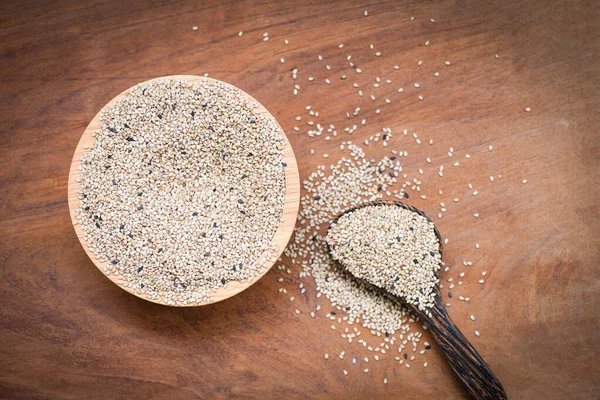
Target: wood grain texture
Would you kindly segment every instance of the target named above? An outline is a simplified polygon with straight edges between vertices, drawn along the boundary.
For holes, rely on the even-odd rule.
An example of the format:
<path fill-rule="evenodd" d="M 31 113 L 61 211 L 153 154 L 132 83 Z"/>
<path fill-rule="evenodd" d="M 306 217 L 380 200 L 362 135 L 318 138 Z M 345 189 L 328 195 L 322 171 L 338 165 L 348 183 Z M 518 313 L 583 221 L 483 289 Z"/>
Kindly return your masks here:
<path fill-rule="evenodd" d="M 339 144 L 350 137 L 344 133 L 328 142 L 292 130 L 308 104 L 321 113 L 318 121 L 335 124 L 340 132 L 347 124 L 344 112 L 362 106 L 368 123 L 350 138 L 359 142 L 383 127 L 392 127 L 395 136 L 387 150 L 378 145 L 368 149 L 371 157 L 380 158 L 394 148 L 410 151 L 402 166 L 413 176 L 425 168 L 428 199 L 411 196 L 409 203 L 435 217 L 441 198 L 432 194 L 439 186 L 450 211 L 435 225 L 448 240 L 443 257 L 455 277 L 465 259 L 475 262 L 461 290 L 472 299 L 468 303 L 442 296 L 452 318 L 501 380 L 510 399 L 590 399 L 598 397 L 599 321 L 600 210 L 599 57 L 600 49 L 599 2 L 591 0 L 572 2 L 558 0 L 385 2 L 261 1 L 68 1 L 21 0 L 0 2 L 0 249 L 0 397 L 14 399 L 146 398 L 165 399 L 292 398 L 363 399 L 466 398 L 436 345 L 422 359 L 429 368 L 403 368 L 389 358 L 369 364 L 370 374 L 359 372 L 360 362 L 347 378 L 341 372 L 349 361 L 323 359 L 324 352 L 361 355 L 357 347 L 343 342 L 325 318 L 310 318 L 306 314 L 325 301 L 314 299 L 314 285 L 308 279 L 306 294 L 298 295 L 297 267 L 284 260 L 292 276 L 273 269 L 251 288 L 227 300 L 206 307 L 176 308 L 149 303 L 120 290 L 93 266 L 72 229 L 67 200 L 68 175 L 73 152 L 86 126 L 101 107 L 123 89 L 154 77 L 177 74 L 201 75 L 207 72 L 252 94 L 279 120 L 294 148 L 302 181 L 323 162 L 340 159 Z M 392 88 L 404 86 L 406 96 L 394 95 L 378 117 L 368 97 L 359 98 L 350 84 L 372 85 L 375 76 L 393 80 Z M 329 88 L 323 82 L 327 70 L 315 58 L 320 52 L 337 74 L 350 53 L 364 72 L 343 82 L 332 72 Z M 400 136 L 404 128 L 436 141 L 431 147 Z M 293 96 L 290 69 L 299 67 L 300 95 Z M 461 167 L 452 167 L 447 159 L 448 147 L 453 147 Z M 410 85 L 418 78 L 425 101 L 418 101 Z M 442 160 L 447 165 L 444 179 L 432 180 Z M 278 292 L 279 286 L 295 290 L 295 302 Z M 374 42 L 383 56 L 375 58 L 367 45 Z M 474 279 L 481 271 L 489 271 L 483 286 Z M 467 194 L 469 181 L 480 191 L 477 197 Z M 271 40 L 262 42 L 262 32 L 269 32 Z M 424 167 L 428 155 L 436 162 Z M 314 87 L 305 79 L 315 75 Z M 503 178 L 490 182 L 489 175 Z"/>
<path fill-rule="evenodd" d="M 250 282 L 230 281 L 226 287 L 221 287 L 212 293 L 210 302 L 201 304 L 181 303 L 170 304 L 148 296 L 125 285 L 119 285 L 120 276 L 112 274 L 106 276 L 114 283 L 131 294 L 159 304 L 177 306 L 203 306 L 227 299 L 250 287 L 266 274 L 283 252 L 293 232 L 298 213 L 300 193 L 300 186 L 297 162 L 287 136 L 280 127 L 281 132 L 285 141 L 283 160 L 287 165 L 285 169 L 285 197 L 282 217 L 283 219 L 270 242 L 268 248 L 277 250 L 267 255 L 263 254 L 254 264 L 257 269 L 265 269 Z M 99 119 L 103 111 L 107 109 L 116 102 L 120 101 L 126 96 L 130 89 L 129 87 L 107 103 L 96 115 L 88 125 L 79 141 L 72 160 L 69 174 L 68 189 L 68 204 L 75 231 L 85 251 L 97 268 L 103 273 L 104 263 L 100 262 L 94 254 L 90 252 L 87 243 L 83 238 L 84 233 L 77 222 L 75 210 L 79 207 L 80 184 L 81 172 L 79 168 L 81 164 L 81 159 L 88 149 L 92 148 L 95 141 L 93 134 L 100 128 L 101 124 Z M 143 83 L 165 80 L 184 80 L 192 84 L 196 84 L 202 81 L 210 81 L 215 79 L 191 75 L 175 75 L 152 79 Z M 271 114 L 249 94 L 241 91 L 247 104 L 255 115 L 260 115 L 272 118 Z M 248 227 L 252 230 L 256 227 Z"/>

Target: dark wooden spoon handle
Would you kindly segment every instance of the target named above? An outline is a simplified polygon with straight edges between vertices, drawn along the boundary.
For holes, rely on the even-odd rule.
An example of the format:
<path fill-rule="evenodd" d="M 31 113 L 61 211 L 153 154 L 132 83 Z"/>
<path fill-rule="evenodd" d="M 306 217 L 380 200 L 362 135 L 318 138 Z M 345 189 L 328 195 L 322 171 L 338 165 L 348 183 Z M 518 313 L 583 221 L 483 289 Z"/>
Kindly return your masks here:
<path fill-rule="evenodd" d="M 507 399 L 506 394 L 501 384 L 474 348 L 452 322 L 442 304 L 438 294 L 438 300 L 434 306 L 428 310 L 431 316 L 420 310 L 415 306 L 410 305 L 426 324 L 434 336 L 452 370 L 467 392 L 474 399 Z"/>

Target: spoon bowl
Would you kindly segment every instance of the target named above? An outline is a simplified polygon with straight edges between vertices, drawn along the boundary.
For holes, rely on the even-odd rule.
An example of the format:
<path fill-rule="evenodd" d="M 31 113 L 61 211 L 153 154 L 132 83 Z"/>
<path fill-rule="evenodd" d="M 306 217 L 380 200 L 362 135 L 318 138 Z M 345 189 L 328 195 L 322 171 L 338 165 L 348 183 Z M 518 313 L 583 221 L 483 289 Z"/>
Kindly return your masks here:
<path fill-rule="evenodd" d="M 468 394 L 475 399 L 507 399 L 506 394 L 501 384 L 474 348 L 454 324 L 448 315 L 441 299 L 439 283 L 436 283 L 434 288 L 435 298 L 433 306 L 424 310 L 381 287 L 356 277 L 366 285 L 394 300 L 408 305 L 425 323 L 438 343 L 442 352 L 453 372 Z M 364 207 L 389 206 L 397 206 L 416 213 L 432 222 L 435 235 L 438 239 L 440 256 L 442 253 L 442 244 L 441 235 L 431 220 L 421 211 L 414 207 L 398 201 L 370 201 L 351 208 L 345 211 L 333 220 L 328 229 L 337 223 L 342 216 Z M 345 270 L 351 273 L 351 269 L 347 268 L 343 260 L 335 259 Z M 327 244 L 329 251 L 333 254 L 330 243 Z M 435 278 L 439 278 L 437 272 Z"/>

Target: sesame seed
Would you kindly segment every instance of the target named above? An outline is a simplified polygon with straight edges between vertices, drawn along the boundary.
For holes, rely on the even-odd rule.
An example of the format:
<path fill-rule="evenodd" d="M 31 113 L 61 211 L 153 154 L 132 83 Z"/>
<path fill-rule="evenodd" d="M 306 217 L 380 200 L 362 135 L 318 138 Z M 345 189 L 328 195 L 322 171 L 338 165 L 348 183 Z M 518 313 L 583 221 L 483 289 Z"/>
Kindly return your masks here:
<path fill-rule="evenodd" d="M 200 28 L 198 26 L 194 26 L 192 27 L 193 31 L 196 31 Z"/>
<path fill-rule="evenodd" d="M 238 34 L 239 38 L 240 37 L 243 35 L 243 31 L 239 31 Z"/>

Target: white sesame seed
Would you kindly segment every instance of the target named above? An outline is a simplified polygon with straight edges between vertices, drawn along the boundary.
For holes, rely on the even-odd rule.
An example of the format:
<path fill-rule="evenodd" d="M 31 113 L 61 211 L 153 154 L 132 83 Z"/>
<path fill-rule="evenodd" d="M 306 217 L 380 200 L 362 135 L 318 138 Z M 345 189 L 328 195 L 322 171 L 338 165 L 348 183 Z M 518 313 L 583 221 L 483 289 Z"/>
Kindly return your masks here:
<path fill-rule="evenodd" d="M 243 35 L 243 31 L 239 31 L 238 34 L 239 38 L 240 37 Z"/>
<path fill-rule="evenodd" d="M 531 108 L 527 107 L 525 109 L 526 112 L 530 112 L 531 110 Z"/>
<path fill-rule="evenodd" d="M 523 179 L 522 182 L 524 184 L 525 184 L 529 181 L 527 179 Z"/>
<path fill-rule="evenodd" d="M 478 336 L 479 338 L 480 334 L 478 330 L 474 330 L 476 331 L 474 332 L 476 336 Z"/>
<path fill-rule="evenodd" d="M 199 29 L 198 26 L 194 26 L 192 27 L 193 31 L 197 31 Z"/>

